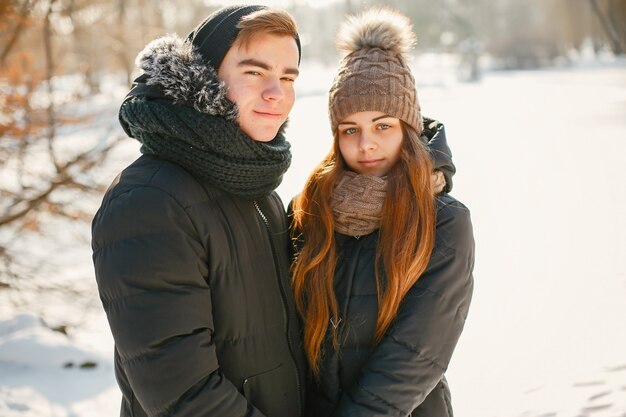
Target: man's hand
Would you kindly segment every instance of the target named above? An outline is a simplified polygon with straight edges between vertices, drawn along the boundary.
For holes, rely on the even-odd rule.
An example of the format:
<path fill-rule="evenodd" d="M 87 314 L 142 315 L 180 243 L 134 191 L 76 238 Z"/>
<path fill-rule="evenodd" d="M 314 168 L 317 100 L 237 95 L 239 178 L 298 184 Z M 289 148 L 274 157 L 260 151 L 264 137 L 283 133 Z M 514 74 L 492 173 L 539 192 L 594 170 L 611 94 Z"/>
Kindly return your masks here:
<path fill-rule="evenodd" d="M 438 170 L 434 170 L 431 176 L 432 186 L 433 186 L 434 194 L 436 195 L 440 194 L 443 190 L 446 184 L 445 176 L 444 176 L 442 172 Z"/>

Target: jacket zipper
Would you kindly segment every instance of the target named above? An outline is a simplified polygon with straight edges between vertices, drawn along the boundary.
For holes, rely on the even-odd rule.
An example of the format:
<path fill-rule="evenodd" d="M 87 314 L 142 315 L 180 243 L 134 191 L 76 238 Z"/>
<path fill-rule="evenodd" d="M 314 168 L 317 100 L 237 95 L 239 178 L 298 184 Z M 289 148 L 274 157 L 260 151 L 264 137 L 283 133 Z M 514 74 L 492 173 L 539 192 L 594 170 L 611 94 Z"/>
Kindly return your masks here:
<path fill-rule="evenodd" d="M 283 305 L 286 318 L 288 345 L 294 362 L 297 380 L 297 387 L 299 399 L 299 404 L 300 414 L 304 413 L 302 408 L 303 402 L 298 365 L 297 361 L 295 359 L 292 339 L 292 335 L 290 329 L 290 323 L 292 323 L 288 308 L 287 296 L 286 291 L 283 285 L 282 269 L 280 267 L 272 238 L 272 234 L 268 219 L 267 218 L 261 209 L 257 201 L 253 199 L 253 204 L 255 209 L 261 218 L 268 233 L 268 237 L 275 267 L 278 275 L 279 285 L 281 292 L 281 296 L 283 300 Z"/>

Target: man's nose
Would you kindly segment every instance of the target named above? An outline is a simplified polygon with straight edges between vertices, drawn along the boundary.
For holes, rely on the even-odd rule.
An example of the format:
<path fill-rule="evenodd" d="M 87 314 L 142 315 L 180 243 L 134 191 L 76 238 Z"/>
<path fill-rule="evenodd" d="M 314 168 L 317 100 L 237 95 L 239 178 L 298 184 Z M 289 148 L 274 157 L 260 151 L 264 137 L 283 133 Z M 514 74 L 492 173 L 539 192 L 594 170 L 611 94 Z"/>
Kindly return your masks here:
<path fill-rule="evenodd" d="M 262 95 L 263 99 L 267 100 L 280 101 L 286 95 L 281 84 L 280 79 L 275 79 L 273 78 L 268 80 L 263 91 Z"/>

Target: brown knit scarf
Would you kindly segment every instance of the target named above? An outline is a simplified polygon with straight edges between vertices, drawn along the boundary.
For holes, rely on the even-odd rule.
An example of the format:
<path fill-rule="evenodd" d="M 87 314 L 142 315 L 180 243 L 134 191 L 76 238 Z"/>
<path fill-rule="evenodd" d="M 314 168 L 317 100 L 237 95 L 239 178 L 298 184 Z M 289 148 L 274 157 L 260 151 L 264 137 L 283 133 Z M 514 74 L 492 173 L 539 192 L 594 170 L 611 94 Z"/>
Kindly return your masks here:
<path fill-rule="evenodd" d="M 386 196 L 387 181 L 386 177 L 382 177 L 358 174 L 351 171 L 347 171 L 339 177 L 331 196 L 330 205 L 333 211 L 335 226 L 335 231 L 351 236 L 358 237 L 371 233 L 379 228 L 381 219 L 384 200 Z"/>

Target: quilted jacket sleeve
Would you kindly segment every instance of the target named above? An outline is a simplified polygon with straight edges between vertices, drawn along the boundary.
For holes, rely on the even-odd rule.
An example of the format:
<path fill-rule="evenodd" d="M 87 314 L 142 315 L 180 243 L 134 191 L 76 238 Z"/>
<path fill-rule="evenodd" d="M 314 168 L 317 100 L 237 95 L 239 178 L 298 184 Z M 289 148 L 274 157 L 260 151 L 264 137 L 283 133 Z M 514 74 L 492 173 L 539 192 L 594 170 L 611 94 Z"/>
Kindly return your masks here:
<path fill-rule="evenodd" d="M 144 186 L 135 188 L 105 200 L 92 225 L 93 258 L 99 292 L 114 338 L 121 365 L 122 377 L 126 377 L 136 399 L 148 416 L 175 415 L 179 417 L 204 415 L 261 416 L 220 372 L 212 336 L 213 330 L 211 291 L 205 280 L 207 269 L 206 251 L 199 239 L 192 220 L 185 209 L 169 194 L 156 188 Z"/>
<path fill-rule="evenodd" d="M 343 393 L 334 415 L 355 417 L 376 416 L 408 416 L 426 397 L 441 380 L 450 360 L 465 323 L 473 287 L 474 242 L 469 212 L 463 205 L 445 194 L 439 200 L 435 249 L 426 270 L 402 302 L 396 320 L 383 339 L 371 354 L 354 386 Z"/>

